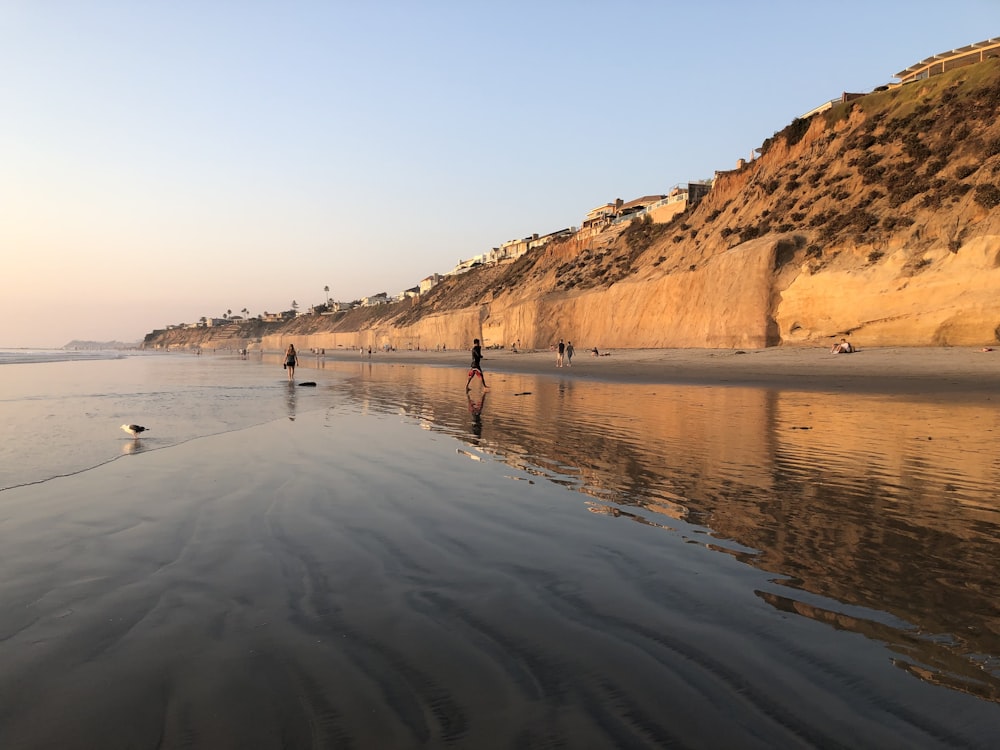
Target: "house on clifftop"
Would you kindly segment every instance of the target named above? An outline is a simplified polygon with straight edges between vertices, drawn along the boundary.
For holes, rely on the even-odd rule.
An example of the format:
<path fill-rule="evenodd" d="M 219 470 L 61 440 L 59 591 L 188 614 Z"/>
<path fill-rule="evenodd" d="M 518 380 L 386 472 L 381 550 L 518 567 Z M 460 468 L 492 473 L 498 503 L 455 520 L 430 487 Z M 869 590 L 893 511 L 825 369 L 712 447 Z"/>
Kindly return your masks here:
<path fill-rule="evenodd" d="M 435 286 L 441 281 L 442 277 L 439 273 L 434 273 L 420 281 L 418 286 L 420 293 L 425 293 Z"/>
<path fill-rule="evenodd" d="M 577 237 L 584 239 L 598 235 L 608 227 L 648 215 L 654 223 L 666 223 L 676 215 L 696 205 L 709 193 L 712 187 L 712 181 L 702 181 L 673 186 L 666 195 L 658 195 L 644 196 L 624 203 L 621 198 L 588 211 Z"/>
<path fill-rule="evenodd" d="M 928 78 L 967 65 L 978 63 L 987 59 L 1000 57 L 1000 38 L 992 38 L 984 41 L 975 43 L 956 49 L 931 56 L 895 74 L 896 78 L 900 79 L 900 85 Z"/>

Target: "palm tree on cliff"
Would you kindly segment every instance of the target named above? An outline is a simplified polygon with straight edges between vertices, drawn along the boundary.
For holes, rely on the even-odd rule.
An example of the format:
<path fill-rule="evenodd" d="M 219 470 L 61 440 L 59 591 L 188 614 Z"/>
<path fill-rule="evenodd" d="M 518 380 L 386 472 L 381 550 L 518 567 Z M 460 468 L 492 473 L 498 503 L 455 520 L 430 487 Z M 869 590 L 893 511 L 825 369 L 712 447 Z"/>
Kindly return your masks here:
<path fill-rule="evenodd" d="M 249 311 L 245 306 L 241 311 L 243 314 L 245 318 L 249 318 Z"/>

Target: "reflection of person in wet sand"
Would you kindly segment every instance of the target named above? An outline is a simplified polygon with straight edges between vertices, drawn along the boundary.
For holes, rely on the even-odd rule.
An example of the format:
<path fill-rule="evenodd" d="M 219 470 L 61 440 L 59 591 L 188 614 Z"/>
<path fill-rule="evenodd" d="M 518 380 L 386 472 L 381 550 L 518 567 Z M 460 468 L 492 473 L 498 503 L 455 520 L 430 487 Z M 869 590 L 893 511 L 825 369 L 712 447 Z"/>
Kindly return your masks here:
<path fill-rule="evenodd" d="M 288 387 L 288 392 L 286 398 L 286 402 L 288 414 L 288 419 L 291 421 L 295 421 L 296 415 L 296 406 L 297 390 L 293 382 L 289 380 Z"/>
<path fill-rule="evenodd" d="M 471 384 L 474 378 L 478 376 L 484 388 L 487 388 L 481 366 L 482 355 L 480 341 L 477 337 L 471 350 L 472 356 L 472 363 L 469 371 L 469 375 L 466 388 L 466 392 L 470 390 Z"/>
<path fill-rule="evenodd" d="M 485 390 L 479 393 L 478 399 L 474 399 L 471 394 L 467 394 L 469 409 L 472 419 L 472 429 L 476 437 L 481 437 L 482 427 L 482 414 L 485 404 L 486 392 Z"/>

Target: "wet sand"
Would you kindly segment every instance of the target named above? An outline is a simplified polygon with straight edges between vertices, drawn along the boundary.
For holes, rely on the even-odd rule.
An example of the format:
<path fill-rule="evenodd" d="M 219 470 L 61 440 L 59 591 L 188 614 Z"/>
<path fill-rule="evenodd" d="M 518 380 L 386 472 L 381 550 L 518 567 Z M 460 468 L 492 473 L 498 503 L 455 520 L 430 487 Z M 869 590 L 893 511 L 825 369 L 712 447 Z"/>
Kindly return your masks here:
<path fill-rule="evenodd" d="M 880 409 L 869 421 L 812 393 L 789 397 L 754 389 L 645 388 L 633 368 L 663 368 L 663 361 L 615 361 L 597 383 L 584 383 L 583 363 L 558 371 L 547 353 L 506 356 L 534 364 L 545 378 L 494 368 L 499 381 L 478 415 L 461 391 L 466 353 L 442 354 L 441 370 L 415 366 L 425 354 L 374 355 L 372 364 L 297 372 L 318 387 L 298 390 L 280 383 L 280 367 L 233 361 L 245 378 L 278 382 L 241 400 L 285 413 L 278 419 L 143 450 L 85 472 L 0 492 L 0 748 L 257 747 L 660 748 L 991 747 L 1000 729 L 996 588 L 989 561 L 996 559 L 995 408 L 964 404 L 954 425 L 945 406 L 923 412 L 877 395 L 856 398 L 858 409 Z"/>
<path fill-rule="evenodd" d="M 563 378 L 589 379 L 615 382 L 755 386 L 789 390 L 806 390 L 913 394 L 920 393 L 954 394 L 968 392 L 1000 392 L 1000 350 L 986 352 L 970 347 L 897 347 L 865 348 L 852 354 L 832 354 L 827 347 L 776 347 L 760 350 L 677 349 L 609 350 L 596 357 L 578 349 L 571 366 L 555 367 L 555 352 L 537 351 L 515 353 L 509 350 L 484 350 L 483 372 L 508 372 L 557 375 Z M 369 361 L 379 364 L 422 364 L 467 367 L 470 354 L 460 351 L 415 351 L 373 352 L 371 359 L 354 352 L 330 351 L 325 358 L 337 361 Z M 308 355 L 303 358 L 308 367 L 310 359 Z"/>

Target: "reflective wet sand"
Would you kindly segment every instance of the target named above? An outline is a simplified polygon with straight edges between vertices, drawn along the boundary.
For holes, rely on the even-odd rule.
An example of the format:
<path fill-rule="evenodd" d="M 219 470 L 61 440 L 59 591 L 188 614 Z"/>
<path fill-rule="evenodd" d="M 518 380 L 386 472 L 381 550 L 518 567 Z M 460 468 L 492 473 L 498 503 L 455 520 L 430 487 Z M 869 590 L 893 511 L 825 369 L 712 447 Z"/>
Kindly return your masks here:
<path fill-rule="evenodd" d="M 0 746 L 7 747 L 992 747 L 1000 730 L 1000 648 L 996 607 L 998 411 L 987 397 L 922 400 L 894 396 L 591 382 L 548 376 L 488 373 L 491 391 L 464 394 L 465 372 L 452 368 L 331 362 L 296 374 L 318 382 L 316 389 L 254 388 L 262 410 L 280 418 L 142 451 L 77 475 L 0 493 L 0 600 Z"/>
<path fill-rule="evenodd" d="M 438 428 L 457 434 L 507 463 L 592 496 L 591 511 L 627 518 L 632 507 L 706 527 L 712 536 L 745 546 L 738 559 L 773 574 L 793 592 L 763 597 L 772 605 L 883 640 L 899 653 L 898 665 L 923 679 L 940 682 L 993 701 L 1000 700 L 1000 586 L 996 561 L 1000 545 L 1000 404 L 988 398 L 919 399 L 881 395 L 779 392 L 760 389 L 592 383 L 498 373 L 478 416 L 468 416 L 456 408 L 442 413 L 455 376 L 444 370 L 375 367 L 349 383 L 353 397 L 387 410 L 408 409 Z M 797 592 L 820 594 L 846 607 L 865 607 L 900 619 L 897 627 L 883 627 L 864 618 L 847 617 L 796 600 Z"/>

